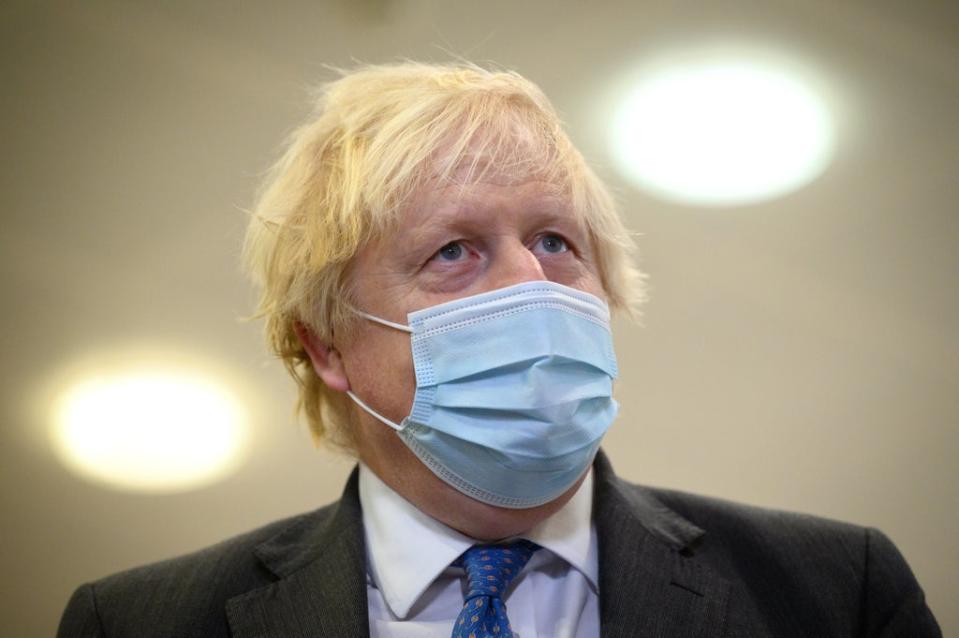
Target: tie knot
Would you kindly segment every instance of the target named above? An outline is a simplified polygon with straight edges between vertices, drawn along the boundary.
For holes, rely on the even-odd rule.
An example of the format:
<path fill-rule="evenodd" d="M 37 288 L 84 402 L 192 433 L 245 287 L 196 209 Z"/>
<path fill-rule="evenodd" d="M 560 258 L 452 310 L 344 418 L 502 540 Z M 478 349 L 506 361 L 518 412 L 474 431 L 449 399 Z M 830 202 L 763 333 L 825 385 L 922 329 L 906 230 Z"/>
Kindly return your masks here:
<path fill-rule="evenodd" d="M 467 550 L 457 562 L 465 568 L 469 587 L 466 600 L 481 596 L 501 597 L 514 579 L 524 567 L 539 546 L 527 540 L 520 540 L 509 544 L 475 545 Z"/>

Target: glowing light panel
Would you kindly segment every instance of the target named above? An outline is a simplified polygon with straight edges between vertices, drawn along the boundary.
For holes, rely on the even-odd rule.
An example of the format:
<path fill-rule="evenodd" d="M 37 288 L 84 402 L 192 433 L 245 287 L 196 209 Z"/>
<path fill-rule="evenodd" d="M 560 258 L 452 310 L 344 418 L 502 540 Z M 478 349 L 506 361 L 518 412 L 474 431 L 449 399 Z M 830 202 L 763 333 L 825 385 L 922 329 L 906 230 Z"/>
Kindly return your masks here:
<path fill-rule="evenodd" d="M 797 189 L 815 179 L 826 168 L 832 153 L 834 133 L 833 117 L 823 96 L 795 70 L 746 56 L 729 58 L 704 57 L 660 65 L 638 76 L 638 80 L 617 108 L 610 131 L 610 146 L 617 165 L 626 176 L 642 188 L 663 198 L 696 205 L 730 206 L 768 199 Z"/>
<path fill-rule="evenodd" d="M 61 459 L 69 468 L 90 479 L 123 489 L 157 492 L 177 491 L 208 484 L 220 478 L 237 466 L 246 443 L 246 430 L 241 407 L 229 393 L 211 381 L 177 371 L 133 370 L 96 375 L 76 383 L 59 398 L 54 429 L 54 446 Z"/>

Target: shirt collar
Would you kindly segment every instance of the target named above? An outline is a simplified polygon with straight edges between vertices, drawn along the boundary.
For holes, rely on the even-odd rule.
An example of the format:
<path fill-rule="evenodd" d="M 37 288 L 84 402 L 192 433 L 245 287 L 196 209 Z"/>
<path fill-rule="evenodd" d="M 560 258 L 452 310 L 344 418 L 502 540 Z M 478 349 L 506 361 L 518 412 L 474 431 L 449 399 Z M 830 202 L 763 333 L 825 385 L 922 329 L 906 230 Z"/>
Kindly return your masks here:
<path fill-rule="evenodd" d="M 592 520 L 593 486 L 593 472 L 591 468 L 576 493 L 559 511 L 522 536 L 532 541 L 560 557 L 585 576 L 594 592 L 598 592 L 598 560 L 597 537 Z"/>
<path fill-rule="evenodd" d="M 361 462 L 359 476 L 359 492 L 366 538 L 369 575 L 396 617 L 403 619 L 426 589 L 452 562 L 477 541 L 450 528 L 422 512 L 389 487 Z M 595 592 L 598 585 L 598 561 L 595 531 L 591 523 L 593 476 L 590 470 L 577 492 L 563 508 L 522 536 L 549 550 L 584 574 Z"/>

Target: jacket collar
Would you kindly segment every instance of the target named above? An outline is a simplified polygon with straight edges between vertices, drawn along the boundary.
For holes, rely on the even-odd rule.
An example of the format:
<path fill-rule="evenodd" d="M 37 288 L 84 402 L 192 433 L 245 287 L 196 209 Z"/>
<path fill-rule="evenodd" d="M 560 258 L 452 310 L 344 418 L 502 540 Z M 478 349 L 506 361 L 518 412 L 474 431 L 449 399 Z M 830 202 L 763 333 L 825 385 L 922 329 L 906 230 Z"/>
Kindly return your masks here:
<path fill-rule="evenodd" d="M 594 518 L 599 535 L 601 636 L 605 638 L 641 638 L 666 635 L 677 638 L 723 636 L 725 631 L 725 620 L 730 584 L 696 558 L 696 549 L 704 539 L 704 531 L 664 506 L 647 489 L 625 484 L 616 477 L 606 456 L 600 451 L 594 464 L 595 479 Z"/>
<path fill-rule="evenodd" d="M 601 449 L 596 456 L 593 466 L 595 476 L 594 499 L 595 506 L 594 515 L 598 525 L 603 518 L 625 516 L 666 546 L 685 555 L 691 555 L 703 540 L 705 531 L 687 520 L 661 503 L 647 488 L 625 483 L 616 476 L 607 455 Z"/>
<path fill-rule="evenodd" d="M 340 500 L 331 514 L 323 510 L 306 515 L 294 525 L 257 547 L 254 552 L 263 566 L 279 579 L 275 582 L 230 599 L 225 607 L 233 636 L 237 638 L 280 636 L 287 638 L 330 638 L 346 636 L 364 637 L 369 635 L 366 586 L 365 545 L 358 491 L 358 473 L 354 468 Z"/>
<path fill-rule="evenodd" d="M 594 463 L 594 517 L 599 537 L 601 636 L 605 638 L 671 636 L 676 638 L 722 636 L 730 584 L 697 561 L 696 550 L 705 532 L 660 503 L 647 489 L 625 484 L 616 477 L 606 456 L 600 451 Z M 358 472 L 354 470 L 332 515 L 323 510 L 303 517 L 298 523 L 255 548 L 256 558 L 279 580 L 228 600 L 226 611 L 234 638 L 274 635 L 292 638 L 314 638 L 369 635 L 366 587 L 365 544 L 358 490 Z"/>

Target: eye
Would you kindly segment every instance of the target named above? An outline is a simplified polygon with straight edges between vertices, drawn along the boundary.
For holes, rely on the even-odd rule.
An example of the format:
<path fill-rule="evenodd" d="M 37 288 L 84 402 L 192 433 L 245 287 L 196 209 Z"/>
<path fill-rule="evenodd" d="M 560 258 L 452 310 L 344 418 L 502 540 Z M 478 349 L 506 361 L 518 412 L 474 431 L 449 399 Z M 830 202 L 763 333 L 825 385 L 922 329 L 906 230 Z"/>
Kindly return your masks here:
<path fill-rule="evenodd" d="M 544 251 L 548 253 L 559 253 L 566 252 L 569 248 L 565 239 L 559 235 L 549 234 L 540 238 L 538 242 Z"/>
<path fill-rule="evenodd" d="M 462 258 L 465 252 L 462 243 L 455 241 L 445 244 L 432 258 L 445 261 L 456 261 Z"/>

